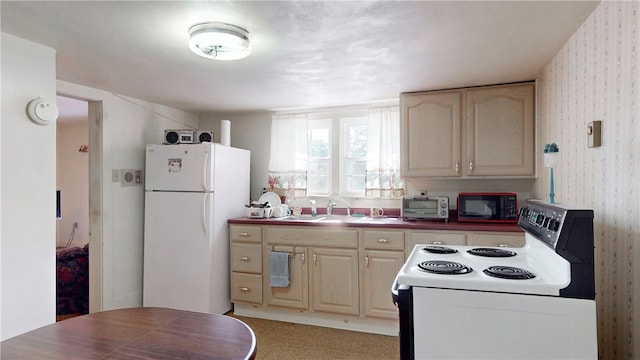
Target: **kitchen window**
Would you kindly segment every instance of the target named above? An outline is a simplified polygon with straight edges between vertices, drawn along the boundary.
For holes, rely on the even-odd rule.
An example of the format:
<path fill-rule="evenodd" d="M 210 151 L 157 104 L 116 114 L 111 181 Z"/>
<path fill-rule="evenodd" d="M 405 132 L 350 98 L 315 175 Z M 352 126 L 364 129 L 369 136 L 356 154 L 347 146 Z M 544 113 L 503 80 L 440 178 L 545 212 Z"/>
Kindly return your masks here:
<path fill-rule="evenodd" d="M 333 111 L 296 114 L 275 115 L 272 120 L 271 147 L 268 189 L 284 196 L 328 196 L 332 195 L 360 197 L 391 198 L 404 195 L 403 182 L 399 176 L 399 111 L 397 106 L 378 108 L 340 109 Z"/>

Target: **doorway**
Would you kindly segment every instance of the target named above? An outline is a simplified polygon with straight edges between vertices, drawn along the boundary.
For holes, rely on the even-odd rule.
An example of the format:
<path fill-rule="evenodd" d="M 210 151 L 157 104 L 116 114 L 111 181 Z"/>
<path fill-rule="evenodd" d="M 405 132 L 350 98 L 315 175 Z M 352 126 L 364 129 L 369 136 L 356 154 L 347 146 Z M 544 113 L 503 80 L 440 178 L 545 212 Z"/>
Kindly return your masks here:
<path fill-rule="evenodd" d="M 89 312 L 97 312 L 102 310 L 102 204 L 102 182 L 101 178 L 102 158 L 102 102 L 62 94 L 58 94 L 58 105 L 60 112 L 58 126 L 62 127 L 62 138 L 60 128 L 58 128 L 58 148 L 65 147 L 69 157 L 65 159 L 72 163 L 61 164 L 58 168 L 57 182 L 61 197 L 61 209 L 62 219 L 58 220 L 57 246 L 71 247 L 89 245 Z M 58 157 L 58 163 L 63 162 Z M 65 198 L 68 203 L 65 207 Z M 66 221 L 60 221 L 66 217 Z"/>

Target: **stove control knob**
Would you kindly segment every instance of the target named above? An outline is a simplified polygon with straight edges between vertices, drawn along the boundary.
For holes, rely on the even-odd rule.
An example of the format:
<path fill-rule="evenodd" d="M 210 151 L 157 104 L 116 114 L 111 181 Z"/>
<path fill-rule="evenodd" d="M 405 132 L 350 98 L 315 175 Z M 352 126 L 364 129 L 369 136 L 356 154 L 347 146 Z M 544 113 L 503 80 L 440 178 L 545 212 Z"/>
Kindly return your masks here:
<path fill-rule="evenodd" d="M 536 219 L 536 224 L 538 225 L 542 225 L 543 222 L 545 218 L 545 216 L 541 214 L 538 214 L 537 218 Z"/>
<path fill-rule="evenodd" d="M 557 231 L 559 227 L 559 222 L 555 219 L 551 219 L 549 223 L 547 228 L 552 231 Z"/>

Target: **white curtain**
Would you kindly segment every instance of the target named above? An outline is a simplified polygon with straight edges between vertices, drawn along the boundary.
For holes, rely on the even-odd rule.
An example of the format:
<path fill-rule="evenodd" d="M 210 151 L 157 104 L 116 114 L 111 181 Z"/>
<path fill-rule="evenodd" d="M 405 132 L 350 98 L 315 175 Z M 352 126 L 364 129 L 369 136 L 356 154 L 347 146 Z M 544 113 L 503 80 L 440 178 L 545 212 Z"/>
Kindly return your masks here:
<path fill-rule="evenodd" d="M 268 185 L 270 191 L 274 191 L 280 195 L 293 196 L 306 195 L 306 182 L 308 147 L 308 118 L 307 114 L 286 114 L 272 116 L 271 135 L 271 150 L 269 164 L 269 172 Z"/>
<path fill-rule="evenodd" d="M 400 176 L 400 142 L 399 107 L 395 106 L 370 109 L 368 113 L 368 118 L 367 129 L 368 133 L 367 162 L 365 190 L 367 197 L 380 197 L 387 198 L 404 196 L 404 183 Z"/>

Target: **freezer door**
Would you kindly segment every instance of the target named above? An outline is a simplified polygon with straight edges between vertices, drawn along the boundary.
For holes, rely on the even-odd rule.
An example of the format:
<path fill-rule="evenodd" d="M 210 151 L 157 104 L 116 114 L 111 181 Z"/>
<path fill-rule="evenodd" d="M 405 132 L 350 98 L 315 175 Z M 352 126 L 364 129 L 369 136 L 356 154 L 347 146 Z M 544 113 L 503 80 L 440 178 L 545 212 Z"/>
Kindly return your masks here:
<path fill-rule="evenodd" d="M 145 187 L 146 191 L 154 190 L 177 191 L 189 191 L 208 192 L 213 190 L 213 172 L 212 161 L 214 148 L 212 143 L 205 143 L 201 144 L 175 145 L 148 145 L 146 151 L 146 177 Z"/>
<path fill-rule="evenodd" d="M 192 193 L 146 192 L 145 197 L 144 271 L 143 282 L 143 305 L 147 307 L 166 307 L 199 312 L 210 312 L 210 293 L 212 281 L 211 272 L 211 240 L 212 217 L 210 211 L 214 195 L 210 193 Z M 226 273 L 219 276 L 228 276 Z"/>

